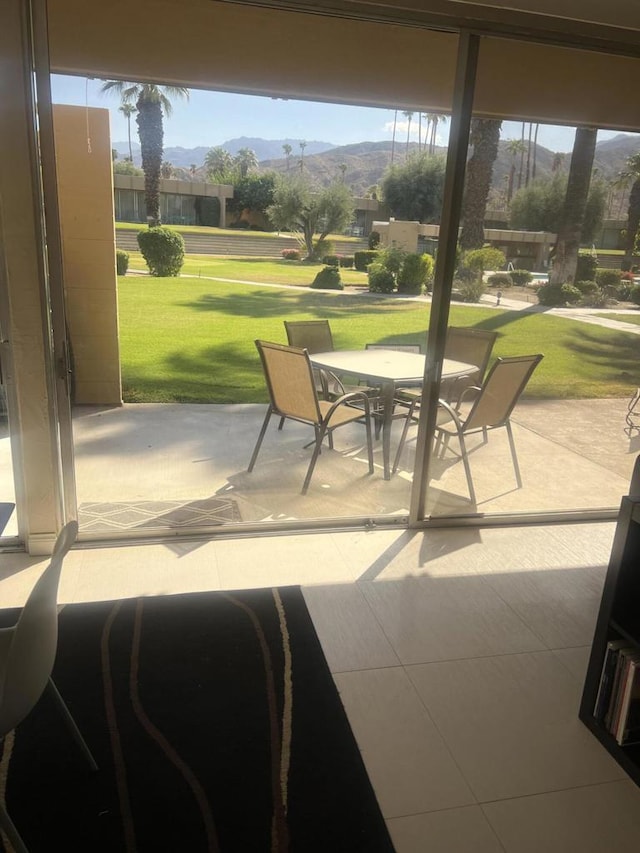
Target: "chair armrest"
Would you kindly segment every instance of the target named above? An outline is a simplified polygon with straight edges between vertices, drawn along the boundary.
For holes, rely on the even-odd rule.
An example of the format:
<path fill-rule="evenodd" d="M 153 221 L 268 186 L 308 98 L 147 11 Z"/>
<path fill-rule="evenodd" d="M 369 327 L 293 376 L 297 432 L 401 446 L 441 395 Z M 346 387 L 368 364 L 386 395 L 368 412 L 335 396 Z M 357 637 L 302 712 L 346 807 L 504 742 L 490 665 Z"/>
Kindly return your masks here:
<path fill-rule="evenodd" d="M 327 414 L 327 421 L 336 409 L 341 405 L 356 401 L 356 400 L 362 402 L 365 414 L 369 417 L 371 409 L 370 404 L 370 398 L 366 393 L 358 391 L 353 391 L 346 394 L 342 395 L 333 402 Z"/>

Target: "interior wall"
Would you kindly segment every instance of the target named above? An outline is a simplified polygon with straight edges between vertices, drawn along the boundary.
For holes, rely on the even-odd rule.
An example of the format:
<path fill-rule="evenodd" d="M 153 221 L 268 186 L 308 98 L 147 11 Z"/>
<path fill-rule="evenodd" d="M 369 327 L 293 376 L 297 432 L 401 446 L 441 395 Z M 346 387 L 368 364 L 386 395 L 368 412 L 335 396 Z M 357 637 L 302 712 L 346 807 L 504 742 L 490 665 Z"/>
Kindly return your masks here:
<path fill-rule="evenodd" d="M 88 9 L 82 0 L 49 0 L 51 62 L 54 72 L 172 83 L 186 86 L 429 111 L 450 110 L 457 44 L 456 34 L 416 28 L 198 0 L 118 0 Z M 573 125 L 586 124 L 623 130 L 640 130 L 640 101 L 629 97 L 627 81 L 639 78 L 640 59 L 489 37 L 483 38 L 473 111 L 480 115 Z"/>
<path fill-rule="evenodd" d="M 64 271 L 66 310 L 74 363 L 75 403 L 118 405 L 122 404 L 118 331 L 118 314 L 111 146 L 108 109 L 53 105 L 53 115 Z"/>

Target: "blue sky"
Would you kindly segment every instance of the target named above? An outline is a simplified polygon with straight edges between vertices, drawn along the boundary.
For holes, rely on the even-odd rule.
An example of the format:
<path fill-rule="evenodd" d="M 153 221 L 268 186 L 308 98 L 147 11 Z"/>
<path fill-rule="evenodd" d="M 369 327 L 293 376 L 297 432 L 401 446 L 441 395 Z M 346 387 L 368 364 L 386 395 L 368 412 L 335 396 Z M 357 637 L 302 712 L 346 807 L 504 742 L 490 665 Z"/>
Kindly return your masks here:
<path fill-rule="evenodd" d="M 270 139 L 288 138 L 321 141 L 339 145 L 365 141 L 392 140 L 394 110 L 349 106 L 196 90 L 191 90 L 188 102 L 174 101 L 173 115 L 165 121 L 165 146 L 179 146 L 190 148 L 198 146 L 215 147 L 230 139 L 243 136 Z M 125 141 L 127 137 L 127 121 L 118 111 L 119 101 L 116 95 L 103 95 L 100 91 L 102 80 L 55 75 L 52 79 L 53 103 L 86 105 L 110 109 L 112 141 Z M 554 151 L 571 151 L 575 129 L 546 125 L 539 128 L 538 143 Z M 501 136 L 505 139 L 521 137 L 521 123 L 504 122 Z M 408 121 L 399 113 L 396 139 L 406 140 Z M 448 123 L 438 129 L 438 144 L 447 144 Z M 598 141 L 616 136 L 618 131 L 599 131 Z M 411 139 L 417 140 L 418 123 L 415 115 L 411 125 Z M 136 127 L 132 125 L 132 138 L 137 141 Z"/>

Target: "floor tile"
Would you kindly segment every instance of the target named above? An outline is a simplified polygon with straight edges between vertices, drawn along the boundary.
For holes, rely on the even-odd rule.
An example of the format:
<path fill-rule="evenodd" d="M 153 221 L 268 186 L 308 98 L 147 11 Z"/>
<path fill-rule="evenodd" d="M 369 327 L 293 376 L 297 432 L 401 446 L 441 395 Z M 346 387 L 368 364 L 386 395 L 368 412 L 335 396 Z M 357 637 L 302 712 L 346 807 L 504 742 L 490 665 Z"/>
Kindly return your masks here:
<path fill-rule="evenodd" d="M 417 578 L 362 584 L 367 599 L 401 661 L 405 664 L 544 649 L 544 645 L 526 626 L 508 605 L 480 577 Z"/>
<path fill-rule="evenodd" d="M 591 645 L 573 648 L 557 649 L 552 649 L 553 653 L 573 675 L 581 687 L 584 683 L 591 650 Z"/>
<path fill-rule="evenodd" d="M 355 584 L 341 584 L 337 585 L 303 587 L 303 593 L 326 658 L 332 672 L 336 672 L 392 666 L 399 666 L 400 662 L 370 608 L 359 586 Z"/>
<path fill-rule="evenodd" d="M 624 777 L 623 772 L 577 717 L 581 686 L 550 651 L 406 667 L 408 673 L 477 799 L 481 802 L 615 780 Z"/>
<path fill-rule="evenodd" d="M 391 668 L 338 674 L 334 676 L 384 817 L 388 818 L 476 803 L 474 798 L 403 669 Z"/>
<path fill-rule="evenodd" d="M 640 790 L 630 781 L 625 780 L 613 783 L 582 787 L 534 796 L 485 804 L 483 810 L 508 853 L 612 853 L 637 853 L 640 842 Z"/>
<path fill-rule="evenodd" d="M 390 819 L 387 824 L 397 853 L 457 853 L 504 853 L 504 849 L 485 817 L 479 805 Z"/>

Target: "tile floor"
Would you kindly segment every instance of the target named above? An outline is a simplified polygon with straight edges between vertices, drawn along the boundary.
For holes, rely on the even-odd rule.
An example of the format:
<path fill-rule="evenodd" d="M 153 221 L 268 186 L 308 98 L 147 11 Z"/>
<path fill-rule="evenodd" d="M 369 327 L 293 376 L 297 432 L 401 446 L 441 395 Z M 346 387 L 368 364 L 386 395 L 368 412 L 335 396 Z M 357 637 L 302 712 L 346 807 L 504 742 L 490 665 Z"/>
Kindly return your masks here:
<path fill-rule="evenodd" d="M 73 550 L 65 562 L 59 600 L 72 602 L 196 590 L 301 584 L 398 853 L 637 853 L 640 834 L 640 792 L 577 719 L 577 708 L 614 526 L 606 523 L 522 528 L 327 533 Z M 20 605 L 45 563 L 23 554 L 0 555 L 0 605 Z"/>

